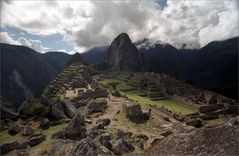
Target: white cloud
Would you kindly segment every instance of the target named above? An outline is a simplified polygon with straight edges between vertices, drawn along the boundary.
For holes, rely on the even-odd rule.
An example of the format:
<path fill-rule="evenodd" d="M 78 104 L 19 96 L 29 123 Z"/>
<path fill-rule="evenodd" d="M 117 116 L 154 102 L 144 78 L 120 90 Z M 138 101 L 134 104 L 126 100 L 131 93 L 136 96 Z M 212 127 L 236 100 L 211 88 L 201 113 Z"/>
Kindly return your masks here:
<path fill-rule="evenodd" d="M 23 37 L 21 37 L 16 40 L 11 37 L 7 32 L 0 32 L 0 39 L 1 43 L 5 43 L 17 45 L 21 45 L 26 46 L 35 50 L 42 53 L 46 52 L 50 49 L 49 48 L 45 47 L 42 45 L 41 41 L 37 40 L 33 40 L 29 39 L 29 40 Z"/>
<path fill-rule="evenodd" d="M 214 40 L 221 40 L 231 38 L 239 35 L 238 13 L 237 0 L 223 1 L 213 1 L 203 0 L 197 1 L 177 0 L 167 0 L 167 6 L 162 11 L 156 1 L 151 1 L 26 1 L 12 1 L 8 4 L 4 2 L 2 14 L 2 26 L 11 26 L 19 28 L 33 34 L 44 35 L 59 33 L 63 35 L 63 40 L 71 44 L 75 47 L 75 51 L 81 52 L 95 46 L 110 44 L 115 36 L 122 32 L 127 32 L 133 41 L 137 41 L 144 38 L 148 38 L 153 42 L 158 42 L 169 43 L 179 48 L 185 43 L 187 48 L 196 48 L 201 47 Z"/>
<path fill-rule="evenodd" d="M 11 44 L 20 45 L 20 42 L 15 40 L 6 32 L 0 32 L 0 42 L 2 43 L 6 43 Z"/>

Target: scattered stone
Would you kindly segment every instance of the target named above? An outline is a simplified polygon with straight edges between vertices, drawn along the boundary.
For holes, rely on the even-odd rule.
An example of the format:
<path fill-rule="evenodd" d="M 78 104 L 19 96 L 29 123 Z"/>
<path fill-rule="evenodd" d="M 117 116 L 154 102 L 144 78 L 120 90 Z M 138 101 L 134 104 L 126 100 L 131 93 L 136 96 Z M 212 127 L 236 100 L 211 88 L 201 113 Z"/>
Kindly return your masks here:
<path fill-rule="evenodd" d="M 79 112 L 73 117 L 73 118 L 67 126 L 65 130 L 66 134 L 66 138 L 72 139 L 85 138 L 86 136 L 86 129 L 82 126 L 85 126 L 85 122 L 83 116 L 82 118 Z"/>
<path fill-rule="evenodd" d="M 169 117 L 165 116 L 164 115 L 164 120 L 170 122 L 170 121 Z"/>
<path fill-rule="evenodd" d="M 207 100 L 204 93 L 201 93 L 198 98 L 198 101 L 205 104 L 207 103 Z"/>
<path fill-rule="evenodd" d="M 105 118 L 103 119 L 98 119 L 96 122 L 96 124 L 102 124 L 103 127 L 104 125 L 104 127 L 110 124 L 111 120 L 109 118 Z"/>
<path fill-rule="evenodd" d="M 18 142 L 18 147 L 17 145 L 16 149 L 26 149 L 28 145 L 29 140 L 28 142 L 28 140 L 26 140 Z"/>
<path fill-rule="evenodd" d="M 89 119 L 85 119 L 85 122 L 89 124 L 92 124 L 92 121 Z"/>
<path fill-rule="evenodd" d="M 203 126 L 202 121 L 199 119 L 193 119 L 185 121 L 188 126 L 192 126 L 198 128 Z"/>
<path fill-rule="evenodd" d="M 31 137 L 28 143 L 30 147 L 37 145 L 44 141 L 46 139 L 46 135 L 41 135 L 39 136 Z"/>
<path fill-rule="evenodd" d="M 23 127 L 17 125 L 12 127 L 11 127 L 8 131 L 10 135 L 15 135 L 22 131 L 23 129 Z"/>
<path fill-rule="evenodd" d="M 118 139 L 113 145 L 112 150 L 115 154 L 119 154 L 119 155 L 127 153 L 132 152 L 134 151 L 134 147 L 128 142 L 122 139 Z"/>
<path fill-rule="evenodd" d="M 112 136 L 108 133 L 104 133 L 100 135 L 99 140 L 100 143 L 107 148 L 111 150 L 112 146 L 111 141 L 110 143 L 111 137 Z"/>
<path fill-rule="evenodd" d="M 125 131 L 121 129 L 117 129 L 117 136 L 122 139 L 127 139 L 131 138 L 132 134 L 132 132 Z"/>
<path fill-rule="evenodd" d="M 205 106 L 200 106 L 198 109 L 200 113 L 205 113 L 217 110 L 218 109 L 223 108 L 218 105 L 203 105 Z"/>
<path fill-rule="evenodd" d="M 173 132 L 171 130 L 167 130 L 165 131 L 159 135 L 166 137 L 169 135 L 171 135 Z"/>
<path fill-rule="evenodd" d="M 56 132 L 52 134 L 51 138 L 54 139 L 65 139 L 66 135 L 65 129 L 63 129 L 61 130 Z"/>
<path fill-rule="evenodd" d="M 105 108 L 106 110 L 107 104 L 107 103 L 105 99 L 104 100 L 100 99 L 93 99 L 89 101 L 87 105 L 87 109 L 89 114 L 90 114 L 98 112 L 104 112 Z"/>
<path fill-rule="evenodd" d="M 34 130 L 30 127 L 28 126 L 24 128 L 22 132 L 22 135 L 25 136 L 29 136 L 33 134 L 34 132 Z"/>
<path fill-rule="evenodd" d="M 152 147 L 153 147 L 162 141 L 165 137 L 163 136 L 159 136 L 157 137 L 151 138 L 148 142 L 149 146 Z"/>
<path fill-rule="evenodd" d="M 233 118 L 228 121 L 228 124 L 231 125 L 235 126 L 239 126 L 239 116 L 237 116 Z"/>
<path fill-rule="evenodd" d="M 87 105 L 87 101 L 81 100 L 82 101 L 77 101 L 72 103 L 76 108 L 80 108 L 86 106 Z"/>
<path fill-rule="evenodd" d="M 208 102 L 209 105 L 216 105 L 218 100 L 217 101 L 217 97 L 214 95 L 212 95 Z"/>
<path fill-rule="evenodd" d="M 76 146 L 74 150 L 73 148 L 73 154 L 77 154 L 76 153 L 81 156 L 81 155 L 84 156 L 82 155 L 87 156 L 97 156 L 96 150 L 97 148 L 95 144 L 89 139 L 88 138 L 81 140 Z"/>
<path fill-rule="evenodd" d="M 40 128 L 44 130 L 48 129 L 50 126 L 50 121 L 46 118 L 44 118 L 40 120 Z"/>
<path fill-rule="evenodd" d="M 144 140 L 148 140 L 149 139 L 147 135 L 143 134 L 139 134 L 135 136 L 137 137 L 135 138 L 143 139 Z"/>
<path fill-rule="evenodd" d="M 29 153 L 24 149 L 19 149 L 21 150 L 16 150 L 16 155 L 19 156 L 29 156 Z"/>

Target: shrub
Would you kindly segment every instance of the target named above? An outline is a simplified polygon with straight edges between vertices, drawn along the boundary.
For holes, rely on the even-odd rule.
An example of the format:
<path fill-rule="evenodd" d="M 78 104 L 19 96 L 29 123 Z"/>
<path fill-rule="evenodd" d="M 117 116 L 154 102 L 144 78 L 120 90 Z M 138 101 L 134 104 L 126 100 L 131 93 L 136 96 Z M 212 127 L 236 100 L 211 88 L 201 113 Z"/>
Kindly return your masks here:
<path fill-rule="evenodd" d="M 36 103 L 34 103 L 31 108 L 31 111 L 32 115 L 43 115 L 46 111 L 46 109 L 44 105 L 38 102 Z"/>

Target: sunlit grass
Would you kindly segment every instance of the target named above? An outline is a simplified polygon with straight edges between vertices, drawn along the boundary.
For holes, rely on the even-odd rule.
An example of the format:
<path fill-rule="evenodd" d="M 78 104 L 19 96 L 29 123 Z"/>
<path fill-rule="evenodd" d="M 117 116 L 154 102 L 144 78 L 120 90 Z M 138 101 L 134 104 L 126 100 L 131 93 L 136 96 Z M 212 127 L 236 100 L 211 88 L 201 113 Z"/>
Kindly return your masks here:
<path fill-rule="evenodd" d="M 118 80 L 112 79 L 103 79 L 105 80 L 101 80 L 100 83 L 108 87 L 109 91 L 110 90 L 112 89 L 109 84 L 112 83 L 117 83 L 116 89 L 120 91 L 121 95 L 128 97 L 128 98 L 139 102 L 140 104 L 145 105 L 153 105 L 157 108 L 159 108 L 162 106 L 163 106 L 169 110 L 173 111 L 174 112 L 180 112 L 186 115 L 187 114 L 189 114 L 197 112 L 197 109 L 191 106 L 186 105 L 176 102 L 169 100 L 160 100 L 154 101 L 149 98 L 145 96 L 143 97 L 139 95 L 141 95 L 147 93 L 148 93 L 148 88 L 144 89 L 143 92 L 138 91 L 137 87 L 133 90 L 129 91 L 125 91 L 123 90 L 129 89 L 133 89 L 133 87 L 128 85 L 124 82 L 117 79 Z M 151 84 L 150 88 L 155 88 L 158 86 L 152 85 Z M 151 93 L 153 93 L 152 91 Z"/>

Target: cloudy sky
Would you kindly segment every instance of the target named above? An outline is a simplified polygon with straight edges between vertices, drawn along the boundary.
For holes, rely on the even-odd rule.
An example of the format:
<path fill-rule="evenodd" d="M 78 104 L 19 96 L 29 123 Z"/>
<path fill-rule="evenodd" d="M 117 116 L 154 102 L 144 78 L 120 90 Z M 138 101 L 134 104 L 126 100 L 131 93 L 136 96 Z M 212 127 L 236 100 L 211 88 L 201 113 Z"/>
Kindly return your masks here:
<path fill-rule="evenodd" d="M 124 0 L 110 1 L 110 0 L 96 1 L 98 0 L 90 1 L 83 0 L 79 1 L 65 1 L 61 0 L 57 1 L 40 1 L 6 0 L 1 2 L 1 28 L 0 32 L 1 38 L 1 42 L 28 46 L 40 52 L 53 51 L 61 51 L 69 53 L 79 52 L 83 52 L 93 47 L 98 46 L 109 45 L 114 38 L 122 32 L 127 32 L 133 42 L 147 38 L 153 43 L 169 43 L 180 49 L 184 45 L 188 48 L 199 48 L 204 46 L 208 43 L 215 40 L 225 40 L 239 35 L 238 12 L 238 0 L 150 0 Z"/>

